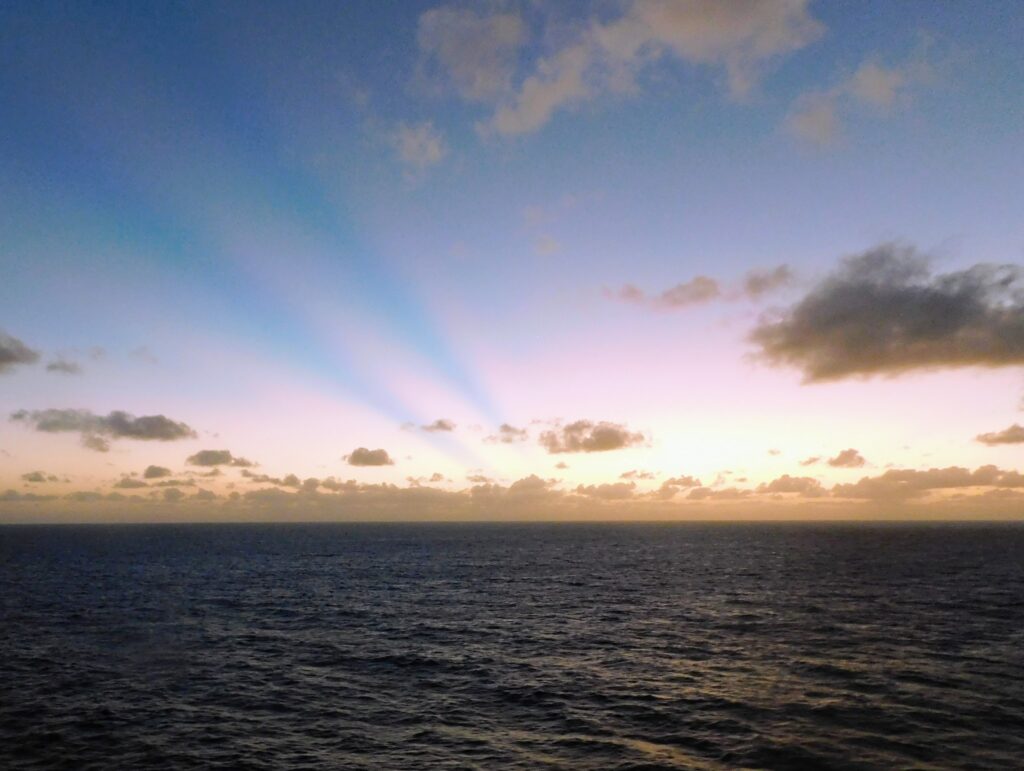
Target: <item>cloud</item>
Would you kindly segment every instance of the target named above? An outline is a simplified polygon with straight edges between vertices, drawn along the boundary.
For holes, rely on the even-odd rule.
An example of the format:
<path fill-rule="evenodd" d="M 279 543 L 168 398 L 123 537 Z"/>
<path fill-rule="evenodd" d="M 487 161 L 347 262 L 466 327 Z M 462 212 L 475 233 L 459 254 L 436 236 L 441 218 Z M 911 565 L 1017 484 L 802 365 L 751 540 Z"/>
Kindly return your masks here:
<path fill-rule="evenodd" d="M 901 64 L 887 67 L 876 58 L 870 58 L 861 63 L 854 73 L 829 89 L 809 92 L 798 98 L 787 120 L 787 129 L 797 137 L 818 145 L 832 145 L 842 136 L 842 116 L 861 106 L 868 107 L 877 112 L 891 110 L 900 100 L 908 97 L 912 89 L 930 81 L 934 72 L 923 48 Z"/>
<path fill-rule="evenodd" d="M 657 476 L 654 473 L 642 470 L 631 470 L 620 474 L 620 479 L 629 479 L 652 480 Z"/>
<path fill-rule="evenodd" d="M 526 42 L 526 27 L 516 12 L 486 13 L 479 9 L 444 6 L 424 12 L 419 19 L 417 37 L 418 46 L 423 55 L 421 71 L 446 79 L 461 97 L 469 101 L 490 102 L 510 91 L 519 49 Z"/>
<path fill-rule="evenodd" d="M 164 501 L 170 503 L 175 503 L 180 501 L 185 497 L 185 493 L 179 489 L 175 488 L 167 488 L 162 491 L 162 496 Z"/>
<path fill-rule="evenodd" d="M 819 480 L 808 477 L 795 477 L 785 474 L 770 482 L 759 485 L 756 491 L 763 494 L 768 493 L 778 494 L 795 493 L 805 497 L 823 497 L 826 493 Z"/>
<path fill-rule="evenodd" d="M 40 471 L 32 471 L 21 475 L 22 480 L 29 483 L 35 483 L 58 482 L 59 478 L 55 475 L 50 474 Z"/>
<path fill-rule="evenodd" d="M 28 347 L 20 340 L 7 334 L 0 329 L 0 374 L 13 370 L 17 365 L 32 364 L 38 361 L 40 357 L 39 352 Z"/>
<path fill-rule="evenodd" d="M 153 479 L 167 477 L 171 475 L 171 470 L 167 468 L 154 465 L 149 465 L 142 474 L 145 479 Z"/>
<path fill-rule="evenodd" d="M 853 376 L 894 375 L 913 370 L 974 366 L 995 367 L 1024 364 L 1024 272 L 1019 266 L 979 264 L 966 270 L 932 275 L 927 260 L 911 247 L 885 243 L 862 254 L 844 259 L 838 269 L 782 314 L 762 319 L 749 338 L 760 347 L 760 357 L 771 365 L 795 367 L 803 371 L 805 382 L 837 380 Z"/>
<path fill-rule="evenodd" d="M 534 241 L 534 249 L 535 253 L 541 256 L 551 256 L 561 251 L 562 247 L 561 243 L 551 235 L 546 234 L 542 234 Z"/>
<path fill-rule="evenodd" d="M 498 429 L 497 434 L 486 437 L 484 441 L 490 443 L 501 443 L 510 444 L 524 441 L 528 439 L 528 431 L 525 429 L 518 428 L 504 422 Z"/>
<path fill-rule="evenodd" d="M 841 484 L 833 487 L 833 495 L 838 497 L 883 500 L 900 500 L 922 496 L 933 490 L 977 487 L 1024 488 L 1024 475 L 1016 471 L 1002 470 L 992 465 L 986 465 L 972 471 L 962 467 L 935 468 L 923 471 L 906 469 L 891 469 L 876 477 L 865 477 L 853 484 Z"/>
<path fill-rule="evenodd" d="M 456 424 L 448 419 L 440 418 L 427 425 L 422 425 L 421 429 L 426 432 L 451 432 L 456 428 Z"/>
<path fill-rule="evenodd" d="M 81 374 L 82 370 L 81 366 L 75 362 L 66 360 L 62 358 L 59 358 L 46 364 L 46 371 L 60 374 L 73 375 Z"/>
<path fill-rule="evenodd" d="M 811 456 L 800 462 L 800 466 L 808 466 L 817 464 L 821 460 L 821 456 Z"/>
<path fill-rule="evenodd" d="M 849 448 L 840 452 L 834 457 L 829 459 L 827 462 L 829 466 L 840 468 L 855 468 L 864 466 L 866 462 L 865 458 L 855 449 Z"/>
<path fill-rule="evenodd" d="M 385 449 L 380 449 L 370 450 L 364 447 L 359 447 L 350 454 L 344 457 L 351 466 L 375 466 L 394 465 L 394 462 Z"/>
<path fill-rule="evenodd" d="M 595 485 L 578 485 L 575 490 L 576 494 L 588 497 L 597 498 L 607 500 L 623 500 L 633 498 L 636 487 L 636 482 L 617 482 L 615 483 L 607 483 Z"/>
<path fill-rule="evenodd" d="M 769 293 L 793 284 L 794 276 L 788 265 L 783 264 L 771 269 L 751 269 L 745 276 L 742 282 L 741 295 L 750 299 L 756 300 Z"/>
<path fill-rule="evenodd" d="M 10 420 L 29 424 L 38 431 L 48 433 L 75 432 L 80 434 L 83 446 L 103 453 L 109 450 L 109 439 L 128 439 L 152 441 L 173 441 L 196 437 L 196 432 L 185 423 L 172 420 L 162 415 L 136 417 L 122 411 L 114 411 L 105 416 L 96 415 L 85 409 L 46 409 L 32 411 L 20 410 L 11 414 Z"/>
<path fill-rule="evenodd" d="M 670 499 L 683 490 L 693 488 L 698 488 L 702 486 L 701 480 L 688 475 L 682 475 L 682 476 L 666 479 L 654 494 L 656 498 L 666 500 Z"/>
<path fill-rule="evenodd" d="M 722 293 L 719 284 L 715 279 L 704 276 L 698 276 L 688 282 L 680 283 L 662 292 L 656 296 L 650 296 L 632 284 L 625 285 L 617 293 L 617 298 L 630 303 L 648 305 L 659 308 L 670 309 L 675 309 L 704 304 L 720 297 Z"/>
<path fill-rule="evenodd" d="M 751 490 L 732 487 L 719 490 L 715 490 L 705 487 L 698 487 L 691 490 L 687 496 L 688 500 L 700 501 L 707 500 L 736 500 L 748 497 L 752 494 Z"/>
<path fill-rule="evenodd" d="M 1024 443 L 1024 427 L 1018 424 L 1014 424 L 1009 427 L 1001 431 L 984 433 L 977 436 L 975 440 L 987 445 L 1010 444 Z"/>
<path fill-rule="evenodd" d="M 742 99 L 759 79 L 764 68 L 772 59 L 804 47 L 822 34 L 823 26 L 809 15 L 806 0 L 753 0 L 723 3 L 716 0 L 694 0 L 685 3 L 672 0 L 632 0 L 621 16 L 607 21 L 591 20 L 576 38 L 536 62 L 532 72 L 481 128 L 486 133 L 516 135 L 538 130 L 560 109 L 594 99 L 605 93 L 629 93 L 637 90 L 637 75 L 661 57 L 671 57 L 690 64 L 710 66 L 724 71 L 730 95 Z"/>
<path fill-rule="evenodd" d="M 432 121 L 426 121 L 418 124 L 400 124 L 391 136 L 391 142 L 403 164 L 417 171 L 422 171 L 441 162 L 447 153 L 447 147 L 442 136 L 435 128 Z"/>
<path fill-rule="evenodd" d="M 829 93 L 813 93 L 802 96 L 787 119 L 787 127 L 794 136 L 820 146 L 827 146 L 835 143 L 841 135 L 841 125 L 838 113 L 837 97 Z"/>
<path fill-rule="evenodd" d="M 540 435 L 540 442 L 549 453 L 584 452 L 597 452 L 621 449 L 640 444 L 646 440 L 642 433 L 629 431 L 624 425 L 604 421 L 596 423 L 586 420 L 580 420 L 567 425 L 544 432 Z"/>
<path fill-rule="evenodd" d="M 605 292 L 608 296 L 629 303 L 648 306 L 653 308 L 671 310 L 706 304 L 719 299 L 733 301 L 744 300 L 759 301 L 763 296 L 793 284 L 794 276 L 790 268 L 785 264 L 769 269 L 755 269 L 748 271 L 744 277 L 733 286 L 725 287 L 716 279 L 702 275 L 678 284 L 655 295 L 649 295 L 635 285 L 626 284 L 616 292 Z"/>
<path fill-rule="evenodd" d="M 41 495 L 34 493 L 20 493 L 12 489 L 9 489 L 0 494 L 0 502 L 36 502 L 53 500 L 56 496 L 48 495 Z"/>
<path fill-rule="evenodd" d="M 123 489 L 135 489 L 148 487 L 148 484 L 144 481 L 128 476 L 124 476 L 113 485 L 114 488 Z"/>
<path fill-rule="evenodd" d="M 202 450 L 186 458 L 186 464 L 195 466 L 210 467 L 225 465 L 246 468 L 252 467 L 254 464 L 250 461 L 244 458 L 235 456 L 228 450 Z"/>

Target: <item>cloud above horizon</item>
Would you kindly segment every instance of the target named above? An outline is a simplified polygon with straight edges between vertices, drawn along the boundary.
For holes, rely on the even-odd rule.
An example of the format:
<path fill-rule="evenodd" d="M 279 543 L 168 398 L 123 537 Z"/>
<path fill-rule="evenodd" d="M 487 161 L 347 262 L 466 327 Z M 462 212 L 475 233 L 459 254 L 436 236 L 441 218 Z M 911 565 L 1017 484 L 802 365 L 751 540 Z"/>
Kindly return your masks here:
<path fill-rule="evenodd" d="M 83 372 L 82 368 L 78 363 L 61 358 L 57 358 L 47 364 L 45 368 L 47 372 L 68 375 L 77 375 Z"/>
<path fill-rule="evenodd" d="M 864 466 L 866 462 L 865 458 L 854 448 L 849 448 L 839 452 L 837 455 L 832 458 L 828 459 L 827 464 L 832 467 L 839 468 L 855 468 Z M 811 465 L 805 463 L 804 465 Z"/>
<path fill-rule="evenodd" d="M 429 433 L 444 432 L 451 432 L 455 430 L 456 424 L 451 420 L 443 418 L 439 418 L 431 423 L 420 426 L 421 430 Z"/>
<path fill-rule="evenodd" d="M 540 443 L 550 454 L 584 452 L 601 452 L 622 449 L 642 444 L 646 439 L 643 433 L 629 431 L 625 425 L 603 421 L 597 423 L 587 420 L 579 420 L 567 425 L 543 432 L 540 436 Z"/>
<path fill-rule="evenodd" d="M 979 487 L 1008 488 L 1024 488 L 1024 474 L 1011 470 L 1002 470 L 993 465 L 986 465 L 971 471 L 962 467 L 935 468 L 927 470 L 891 469 L 876 477 L 865 477 L 855 483 L 833 486 L 833 495 L 840 497 L 882 500 L 899 500 L 922 496 L 933 490 Z"/>
<path fill-rule="evenodd" d="M 30 348 L 20 340 L 0 330 L 0 375 L 12 371 L 16 366 L 32 364 L 38 361 L 40 357 L 40 352 Z"/>
<path fill-rule="evenodd" d="M 772 365 L 798 368 L 808 383 L 878 375 L 895 375 L 911 371 L 973 366 L 996 367 L 1024 365 L 1024 272 L 1019 266 L 979 264 L 965 270 L 933 275 L 927 259 L 912 247 L 888 243 L 843 260 L 837 270 L 781 315 L 764 318 L 749 336 L 760 349 L 758 357 Z"/>
<path fill-rule="evenodd" d="M 798 98 L 787 120 L 786 127 L 795 137 L 820 146 L 833 145 L 843 136 L 843 117 L 858 107 L 866 107 L 878 114 L 889 112 L 898 104 L 907 100 L 914 89 L 932 80 L 935 70 L 922 49 L 900 64 L 884 65 L 876 55 L 864 60 L 852 74 L 831 88 L 807 92 Z"/>
<path fill-rule="evenodd" d="M 528 440 L 528 430 L 519 428 L 503 422 L 499 427 L 496 434 L 485 437 L 484 441 L 490 443 L 496 443 L 511 444 Z"/>
<path fill-rule="evenodd" d="M 354 466 L 377 466 L 394 465 L 394 461 L 385 449 L 377 449 L 373 450 L 363 447 L 359 447 L 344 457 L 348 464 Z"/>
<path fill-rule="evenodd" d="M 422 57 L 419 70 L 423 77 L 446 81 L 463 98 L 469 101 L 489 102 L 497 99 L 511 90 L 518 51 L 526 41 L 527 30 L 520 14 L 510 11 L 488 13 L 483 9 L 442 6 L 422 13 L 418 20 L 417 41 Z"/>
<path fill-rule="evenodd" d="M 173 441 L 196 438 L 196 432 L 185 423 L 172 420 L 163 415 L 156 415 L 136 417 L 124 411 L 113 411 L 104 417 L 83 409 L 51 409 L 41 410 L 20 410 L 10 414 L 10 420 L 27 424 L 39 432 L 52 433 L 72 432 L 80 434 L 83 446 L 99 452 L 108 452 L 110 440 L 127 439 L 150 441 Z"/>
<path fill-rule="evenodd" d="M 401 123 L 389 137 L 398 158 L 404 165 L 417 172 L 421 172 L 441 162 L 448 153 L 448 149 L 443 137 L 430 120 L 415 124 Z"/>
<path fill-rule="evenodd" d="M 808 0 L 792 0 L 782 3 L 771 0 L 752 0 L 742 3 L 723 3 L 707 0 L 679 3 L 668 0 L 632 0 L 620 16 L 607 20 L 592 18 L 576 36 L 533 62 L 530 74 L 500 99 L 493 115 L 478 126 L 483 133 L 511 136 L 534 132 L 546 124 L 557 112 L 610 94 L 619 96 L 639 91 L 639 74 L 660 59 L 669 58 L 695 65 L 710 67 L 724 74 L 728 92 L 735 99 L 746 98 L 772 60 L 802 48 L 819 37 L 825 28 L 808 13 Z"/>
<path fill-rule="evenodd" d="M 224 465 L 228 465 L 236 467 L 248 468 L 256 465 L 247 459 L 242 457 L 235 456 L 228 450 L 201 450 L 187 458 L 185 462 L 189 465 L 205 467 L 215 467 Z"/>
<path fill-rule="evenodd" d="M 1013 444 L 1024 443 L 1024 427 L 1016 423 L 1001 431 L 984 433 L 977 436 L 975 441 L 988 445 Z"/>
<path fill-rule="evenodd" d="M 629 303 L 665 310 L 673 310 L 706 304 L 715 300 L 737 301 L 742 300 L 758 301 L 768 293 L 791 286 L 795 278 L 791 269 L 785 264 L 769 269 L 751 269 L 734 286 L 725 287 L 716 279 L 701 274 L 688 281 L 680 283 L 655 295 L 650 295 L 632 284 L 627 284 L 614 292 L 606 292 L 607 296 Z"/>

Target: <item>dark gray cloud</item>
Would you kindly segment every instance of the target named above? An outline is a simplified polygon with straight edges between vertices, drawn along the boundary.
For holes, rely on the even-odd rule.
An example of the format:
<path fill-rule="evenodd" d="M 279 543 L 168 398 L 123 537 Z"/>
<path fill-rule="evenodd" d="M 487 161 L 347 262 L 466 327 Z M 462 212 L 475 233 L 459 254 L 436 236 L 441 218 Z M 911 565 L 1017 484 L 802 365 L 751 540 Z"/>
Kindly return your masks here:
<path fill-rule="evenodd" d="M 19 365 L 36 363 L 40 357 L 39 352 L 28 347 L 20 340 L 7 334 L 0 329 L 0 374 L 7 372 Z"/>
<path fill-rule="evenodd" d="M 205 467 L 211 467 L 227 465 L 244 468 L 252 467 L 254 464 L 250 461 L 244 458 L 235 456 L 228 450 L 202 450 L 186 458 L 186 464 L 191 465 Z"/>
<path fill-rule="evenodd" d="M 176 488 L 167 488 L 162 491 L 162 496 L 165 502 L 176 503 L 185 497 L 185 493 L 181 490 Z"/>
<path fill-rule="evenodd" d="M 171 470 L 167 468 L 154 465 L 149 465 L 142 474 L 145 479 L 153 479 L 167 477 L 172 474 Z"/>
<path fill-rule="evenodd" d="M 421 430 L 432 433 L 437 432 L 451 432 L 456 428 L 456 424 L 451 420 L 443 418 L 439 418 L 431 423 L 420 426 Z"/>
<path fill-rule="evenodd" d="M 70 375 L 82 374 L 82 368 L 78 363 L 59 358 L 48 363 L 45 368 L 47 372 Z"/>
<path fill-rule="evenodd" d="M 351 466 L 376 466 L 393 465 L 394 462 L 385 449 L 379 449 L 371 450 L 364 447 L 359 447 L 344 457 Z"/>
<path fill-rule="evenodd" d="M 97 415 L 87 410 L 77 409 L 47 409 L 43 410 L 20 410 L 11 414 L 10 420 L 30 425 L 38 431 L 50 433 L 73 432 L 80 434 L 83 445 L 90 449 L 105 453 L 109 448 L 109 440 L 122 438 L 138 440 L 168 441 L 195 438 L 196 434 L 187 424 L 172 420 L 163 415 L 142 416 L 136 417 L 122 411 L 114 411 L 105 416 Z"/>
<path fill-rule="evenodd" d="M 977 436 L 976 441 L 989 445 L 1010 444 L 1024 443 L 1024 427 L 1018 424 L 1014 424 L 1009 427 L 1001 431 L 984 433 Z"/>
<path fill-rule="evenodd" d="M 763 319 L 749 337 L 760 349 L 760 357 L 772 365 L 793 367 L 802 371 L 806 382 L 836 380 L 853 376 L 893 375 L 913 370 L 973 366 L 995 367 L 1024 364 L 1024 272 L 1019 266 L 979 264 L 966 270 L 933 275 L 926 258 L 911 247 L 887 243 L 843 261 L 837 271 L 812 289 L 801 301 L 779 315 Z"/>
<path fill-rule="evenodd" d="M 524 441 L 528 438 L 528 430 L 519 428 L 503 422 L 498 429 L 496 434 L 486 437 L 485 441 L 491 443 L 504 443 L 509 444 Z"/>
<path fill-rule="evenodd" d="M 642 433 L 629 431 L 624 425 L 604 421 L 595 423 L 587 420 L 580 420 L 542 433 L 540 437 L 540 443 L 549 453 L 586 452 L 600 452 L 621 449 L 641 444 L 646 440 Z"/>
<path fill-rule="evenodd" d="M 865 458 L 855 449 L 849 448 L 840 452 L 834 457 L 829 459 L 827 462 L 829 466 L 840 468 L 855 468 L 864 466 L 866 462 Z"/>

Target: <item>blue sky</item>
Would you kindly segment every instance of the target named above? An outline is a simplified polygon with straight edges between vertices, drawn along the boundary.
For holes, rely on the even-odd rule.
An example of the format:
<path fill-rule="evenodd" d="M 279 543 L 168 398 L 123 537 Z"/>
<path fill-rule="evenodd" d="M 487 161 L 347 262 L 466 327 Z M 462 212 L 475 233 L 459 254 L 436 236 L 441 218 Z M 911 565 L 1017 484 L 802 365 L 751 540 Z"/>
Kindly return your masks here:
<path fill-rule="evenodd" d="M 1014 446 L 982 447 L 972 437 L 1015 420 L 1020 378 L 1014 358 L 971 365 L 940 360 L 818 387 L 802 385 L 799 369 L 753 364 L 747 334 L 764 312 L 794 306 L 849 257 L 887 243 L 910 246 L 930 259 L 936 275 L 986 264 L 1020 265 L 1024 246 L 1024 91 L 1024 16 L 1017 2 L 947 3 L 710 2 L 706 0 L 626 0 L 584 4 L 486 3 L 7 3 L 0 11 L 0 329 L 41 354 L 37 365 L 3 373 L 3 410 L 67 408 L 171 415 L 283 473 L 323 476 L 358 445 L 386 445 L 406 463 L 365 472 L 396 483 L 443 467 L 453 489 L 475 468 L 496 481 L 551 474 L 554 458 L 533 440 L 511 449 L 485 441 L 503 423 L 522 428 L 578 419 L 636 427 L 647 439 L 633 457 L 667 475 L 702 459 L 687 424 L 718 436 L 735 418 L 739 393 L 773 394 L 750 406 L 748 450 L 729 463 L 726 441 L 701 474 L 743 464 L 754 484 L 783 470 L 758 466 L 753 454 L 775 449 L 778 413 L 815 400 L 846 425 L 871 425 L 877 468 L 1013 461 Z M 170 464 L 181 446 L 138 442 L 106 470 L 70 436 L 46 436 L 15 427 L 1 435 L 10 485 L 53 455 L 91 491 L 138 467 L 156 446 Z M 922 393 L 983 394 L 935 432 L 935 447 L 906 451 L 930 420 L 916 409 Z M 655 298 L 701 275 L 722 287 L 714 301 L 669 306 Z M 589 452 L 561 484 L 597 483 L 628 460 Z M 744 276 L 781 266 L 792 276 L 769 295 L 741 296 Z M 800 425 L 800 448 L 830 442 L 819 420 Z M 61 377 L 43 367 L 56 358 L 75 362 L 81 374 Z M 341 425 L 328 431 L 312 405 L 333 405 Z M 410 431 L 442 417 L 461 427 L 458 431 Z M 851 416 L 846 388 L 860 393 Z M 624 301 L 626 286 L 647 300 Z"/>

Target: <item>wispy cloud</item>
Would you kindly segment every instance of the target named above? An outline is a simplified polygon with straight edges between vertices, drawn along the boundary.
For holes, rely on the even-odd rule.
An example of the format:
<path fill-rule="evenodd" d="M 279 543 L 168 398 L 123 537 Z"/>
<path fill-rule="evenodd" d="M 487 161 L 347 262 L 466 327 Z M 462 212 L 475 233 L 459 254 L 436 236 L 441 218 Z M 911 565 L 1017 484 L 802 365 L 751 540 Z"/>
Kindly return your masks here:
<path fill-rule="evenodd" d="M 448 153 L 448 149 L 443 137 L 430 120 L 415 124 L 400 124 L 391 135 L 390 139 L 399 160 L 409 168 L 417 172 L 421 172 L 441 162 Z"/>
<path fill-rule="evenodd" d="M 803 94 L 794 105 L 787 120 L 787 127 L 794 136 L 820 146 L 833 145 L 843 136 L 843 118 L 859 106 L 866 106 L 877 112 L 887 112 L 900 102 L 907 100 L 914 89 L 932 81 L 935 70 L 925 55 L 927 50 L 923 48 L 902 64 L 885 65 L 876 57 L 868 58 L 850 75 L 831 88 Z"/>
<path fill-rule="evenodd" d="M 781 3 L 770 0 L 753 0 L 741 3 L 724 3 L 704 0 L 682 3 L 669 0 L 632 0 L 622 15 L 607 21 L 595 19 L 583 27 L 579 35 L 535 62 L 530 73 L 480 128 L 486 133 L 513 135 L 529 133 L 543 127 L 559 110 L 593 100 L 605 94 L 625 94 L 638 90 L 637 75 L 661 57 L 670 57 L 689 64 L 710 66 L 724 73 L 730 95 L 740 99 L 749 93 L 771 60 L 804 47 L 822 34 L 824 27 L 809 14 L 806 0 Z"/>
<path fill-rule="evenodd" d="M 632 284 L 627 284 L 613 292 L 606 292 L 607 296 L 625 302 L 665 310 L 676 310 L 709 303 L 716 300 L 736 301 L 741 300 L 757 301 L 767 294 L 790 286 L 794 281 L 794 275 L 786 264 L 769 269 L 755 269 L 747 272 L 743 278 L 731 285 L 724 285 L 715 278 L 701 275 L 675 285 L 657 294 L 649 294 Z"/>

